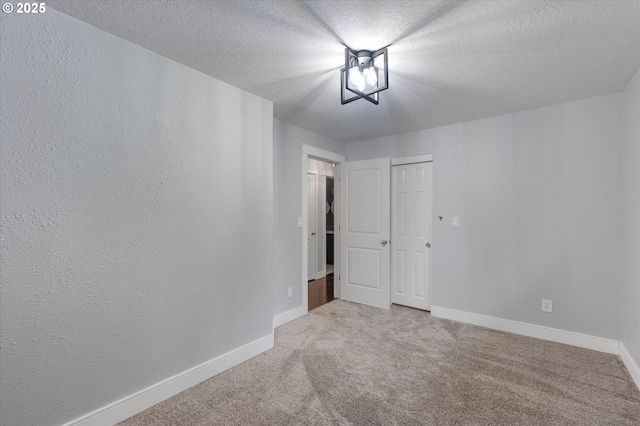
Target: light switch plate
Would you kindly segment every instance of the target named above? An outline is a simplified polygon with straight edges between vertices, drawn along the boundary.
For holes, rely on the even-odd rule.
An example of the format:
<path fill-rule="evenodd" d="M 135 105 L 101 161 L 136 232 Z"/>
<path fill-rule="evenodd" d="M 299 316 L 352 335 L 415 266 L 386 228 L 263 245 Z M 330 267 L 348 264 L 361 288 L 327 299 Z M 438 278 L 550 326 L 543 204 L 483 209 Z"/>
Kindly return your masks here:
<path fill-rule="evenodd" d="M 303 224 L 302 217 L 298 217 L 298 227 L 301 228 L 302 228 Z"/>
<path fill-rule="evenodd" d="M 459 217 L 452 217 L 452 227 L 459 227 Z"/>

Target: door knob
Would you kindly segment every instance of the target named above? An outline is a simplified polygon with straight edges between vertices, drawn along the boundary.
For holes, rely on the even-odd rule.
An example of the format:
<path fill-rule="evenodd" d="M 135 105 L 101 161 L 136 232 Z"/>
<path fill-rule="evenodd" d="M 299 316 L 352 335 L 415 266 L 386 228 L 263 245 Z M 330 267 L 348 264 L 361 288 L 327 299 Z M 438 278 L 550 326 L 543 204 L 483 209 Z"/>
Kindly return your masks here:
<path fill-rule="evenodd" d="M 312 232 L 311 234 L 312 236 L 317 234 L 315 233 L 317 232 Z"/>
<path fill-rule="evenodd" d="M 426 247 L 429 248 L 431 248 L 431 243 L 426 243 Z"/>
<path fill-rule="evenodd" d="M 386 240 L 382 240 L 381 242 L 382 246 L 387 246 L 385 245 L 389 242 Z"/>

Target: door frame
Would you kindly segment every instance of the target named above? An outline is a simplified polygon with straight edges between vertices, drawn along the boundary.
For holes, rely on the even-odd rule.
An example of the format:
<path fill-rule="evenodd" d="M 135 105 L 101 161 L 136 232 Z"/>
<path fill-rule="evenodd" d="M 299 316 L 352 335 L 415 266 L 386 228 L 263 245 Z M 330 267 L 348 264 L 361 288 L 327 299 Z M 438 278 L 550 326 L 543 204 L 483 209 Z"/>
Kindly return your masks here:
<path fill-rule="evenodd" d="M 396 158 L 391 158 L 391 166 L 402 165 L 425 162 L 433 162 L 433 154 L 423 154 L 421 155 L 417 155 L 408 157 Z"/>
<path fill-rule="evenodd" d="M 302 280 L 301 285 L 302 293 L 302 306 L 305 314 L 308 314 L 308 283 L 307 279 L 308 257 L 308 247 L 306 231 L 308 227 L 308 206 L 307 173 L 309 156 L 319 160 L 336 164 L 337 168 L 342 163 L 346 161 L 345 155 L 301 143 L 301 163 L 302 169 L 301 173 L 302 193 L 302 226 L 300 234 L 301 238 L 302 258 Z M 335 233 L 335 226 L 339 226 L 339 223 L 334 222 L 334 248 L 339 246 L 339 239 Z M 336 286 L 339 290 L 339 280 L 336 280 L 334 271 L 334 295 L 339 299 L 339 291 L 335 293 Z M 336 254 L 340 254 L 334 250 L 334 268 L 339 268 L 339 261 L 336 265 Z M 336 216 L 334 213 L 334 221 Z"/>

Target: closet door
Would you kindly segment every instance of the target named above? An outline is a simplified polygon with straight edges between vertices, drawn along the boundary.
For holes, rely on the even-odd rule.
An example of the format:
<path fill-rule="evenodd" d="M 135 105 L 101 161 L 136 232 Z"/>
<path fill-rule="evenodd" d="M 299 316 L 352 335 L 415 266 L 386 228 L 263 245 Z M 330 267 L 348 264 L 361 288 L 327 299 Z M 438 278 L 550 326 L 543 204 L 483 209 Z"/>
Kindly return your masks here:
<path fill-rule="evenodd" d="M 420 309 L 429 310 L 431 306 L 430 300 L 429 281 L 431 270 L 432 210 L 432 163 L 429 162 L 392 166 L 391 249 L 391 302 Z"/>

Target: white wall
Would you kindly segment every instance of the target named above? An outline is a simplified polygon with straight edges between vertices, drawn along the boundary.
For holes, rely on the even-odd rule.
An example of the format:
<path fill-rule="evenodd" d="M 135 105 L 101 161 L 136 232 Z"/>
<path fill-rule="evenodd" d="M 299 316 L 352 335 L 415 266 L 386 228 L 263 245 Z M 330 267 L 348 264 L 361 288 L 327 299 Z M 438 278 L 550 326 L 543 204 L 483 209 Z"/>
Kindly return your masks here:
<path fill-rule="evenodd" d="M 621 341 L 638 366 L 640 366 L 640 69 L 627 86 L 624 92 L 624 171 L 623 193 L 624 207 L 624 234 L 623 303 L 622 332 Z"/>
<path fill-rule="evenodd" d="M 69 421 L 271 333 L 272 329 L 272 299 L 273 151 L 272 104 L 50 9 L 43 15 L 2 14 L 1 81 L 1 211 L 2 237 L 1 326 L 0 425 L 53 425 Z"/>
<path fill-rule="evenodd" d="M 305 144 L 344 155 L 346 149 L 344 144 L 288 124 L 278 120 L 274 120 L 274 236 L 275 240 L 274 261 L 274 314 L 280 314 L 302 305 L 302 258 L 301 247 L 302 229 L 297 226 L 298 217 L 302 216 L 302 175 L 301 164 L 302 144 Z M 287 287 L 293 287 L 293 297 L 287 298 Z"/>
<path fill-rule="evenodd" d="M 434 165 L 433 305 L 619 340 L 621 315 L 622 198 L 620 192 L 622 152 L 622 95 L 615 94 L 555 106 L 347 145 L 347 161 L 388 156 L 393 158 L 428 153 L 433 153 Z M 541 298 L 553 299 L 554 314 L 541 313 Z M 460 216 L 460 228 L 451 228 L 451 216 Z"/>

